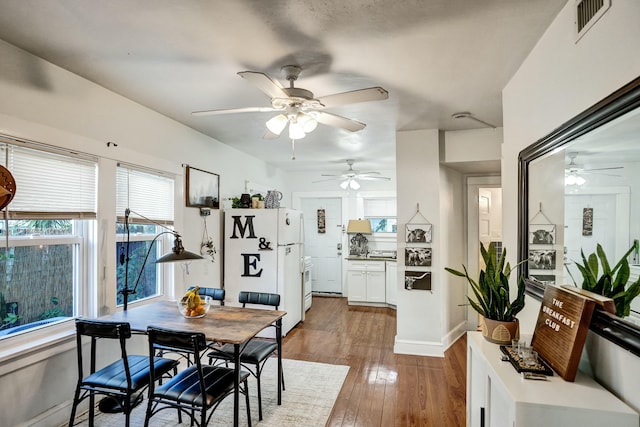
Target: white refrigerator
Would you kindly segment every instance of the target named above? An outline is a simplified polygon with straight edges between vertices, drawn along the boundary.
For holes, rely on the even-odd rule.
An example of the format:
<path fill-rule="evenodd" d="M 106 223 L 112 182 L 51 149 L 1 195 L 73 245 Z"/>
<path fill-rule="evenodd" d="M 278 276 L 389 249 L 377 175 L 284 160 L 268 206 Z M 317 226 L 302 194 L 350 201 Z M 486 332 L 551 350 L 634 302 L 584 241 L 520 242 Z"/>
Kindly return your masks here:
<path fill-rule="evenodd" d="M 281 303 L 279 309 L 288 312 L 283 319 L 283 336 L 304 319 L 302 274 L 304 266 L 303 260 L 304 254 L 303 246 L 304 238 L 302 212 L 285 208 L 275 209 L 231 209 L 224 212 L 224 275 L 223 286 L 226 291 L 225 304 L 238 307 L 238 295 L 240 291 L 267 292 L 281 294 Z"/>

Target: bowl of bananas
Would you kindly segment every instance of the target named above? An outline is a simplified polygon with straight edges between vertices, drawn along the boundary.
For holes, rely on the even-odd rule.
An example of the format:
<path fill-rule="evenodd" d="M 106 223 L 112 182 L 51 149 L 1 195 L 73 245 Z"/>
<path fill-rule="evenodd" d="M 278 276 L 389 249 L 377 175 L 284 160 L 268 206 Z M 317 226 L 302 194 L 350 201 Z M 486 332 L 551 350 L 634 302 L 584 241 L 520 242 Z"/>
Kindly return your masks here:
<path fill-rule="evenodd" d="M 207 296 L 203 297 L 200 296 L 198 291 L 200 287 L 195 287 L 185 293 L 185 294 L 177 303 L 178 310 L 183 317 L 191 319 L 205 317 L 211 305 L 211 298 Z"/>

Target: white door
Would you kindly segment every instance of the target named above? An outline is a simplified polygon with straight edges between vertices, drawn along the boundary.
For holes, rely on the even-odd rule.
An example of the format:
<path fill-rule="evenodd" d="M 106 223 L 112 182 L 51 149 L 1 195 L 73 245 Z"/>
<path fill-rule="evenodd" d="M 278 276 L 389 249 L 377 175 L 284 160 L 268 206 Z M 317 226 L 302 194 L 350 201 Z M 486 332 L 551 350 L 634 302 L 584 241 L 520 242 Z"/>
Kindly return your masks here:
<path fill-rule="evenodd" d="M 311 257 L 314 267 L 312 271 L 312 288 L 314 292 L 333 293 L 342 294 L 342 264 L 343 252 L 341 247 L 342 241 L 342 198 L 302 198 L 300 204 L 304 219 L 305 241 L 305 255 Z M 319 210 L 324 212 L 324 221 L 322 221 L 322 214 Z"/>
<path fill-rule="evenodd" d="M 467 236 L 467 267 L 471 277 L 477 277 L 480 269 L 484 267 L 480 251 L 480 241 L 487 246 L 492 241 L 501 241 L 502 220 L 501 185 L 499 177 L 470 177 L 467 181 L 467 221 L 468 225 Z M 467 305 L 467 330 L 475 330 L 478 325 L 478 315 L 471 306 Z M 468 286 L 466 294 L 474 298 L 471 290 Z M 462 304 L 467 304 L 466 298 L 462 302 Z"/>

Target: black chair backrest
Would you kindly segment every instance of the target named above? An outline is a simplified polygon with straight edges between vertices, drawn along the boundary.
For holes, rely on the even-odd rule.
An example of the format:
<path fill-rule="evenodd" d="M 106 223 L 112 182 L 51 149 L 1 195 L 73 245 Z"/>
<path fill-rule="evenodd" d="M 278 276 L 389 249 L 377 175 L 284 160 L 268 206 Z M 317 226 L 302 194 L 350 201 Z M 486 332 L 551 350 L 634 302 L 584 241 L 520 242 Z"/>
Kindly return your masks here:
<path fill-rule="evenodd" d="M 280 295 L 278 294 L 257 292 L 241 291 L 238 298 L 239 303 L 243 303 L 242 304 L 244 308 L 246 304 L 265 305 L 272 306 L 277 310 L 280 303 Z"/>
<path fill-rule="evenodd" d="M 116 322 L 81 319 L 76 319 L 76 330 L 79 379 L 84 378 L 83 366 L 82 336 L 87 336 L 91 337 L 91 345 L 90 350 L 91 354 L 90 371 L 93 374 L 96 370 L 96 344 L 98 339 L 117 339 L 120 343 L 121 355 L 128 381 L 130 387 L 130 376 L 126 348 L 126 340 L 131 337 L 131 331 L 129 323 L 125 322 Z"/>
<path fill-rule="evenodd" d="M 202 296 L 210 296 L 213 300 L 220 301 L 220 305 L 224 305 L 225 293 L 225 289 L 205 287 L 200 287 L 198 293 Z M 187 289 L 190 290 L 194 288 L 193 285 Z"/>
<path fill-rule="evenodd" d="M 169 347 L 181 351 L 191 352 L 198 354 L 204 349 L 206 348 L 206 339 L 204 333 L 171 330 L 167 329 L 149 326 L 147 330 L 148 337 L 150 346 L 150 350 L 154 350 L 151 354 L 155 353 L 156 346 L 165 348 Z"/>

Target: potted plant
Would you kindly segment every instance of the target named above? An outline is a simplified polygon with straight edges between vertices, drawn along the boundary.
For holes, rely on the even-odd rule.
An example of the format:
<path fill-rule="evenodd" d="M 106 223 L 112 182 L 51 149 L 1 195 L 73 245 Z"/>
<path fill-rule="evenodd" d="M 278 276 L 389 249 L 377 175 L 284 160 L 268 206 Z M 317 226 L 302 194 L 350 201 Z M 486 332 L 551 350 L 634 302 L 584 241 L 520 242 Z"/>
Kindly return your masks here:
<path fill-rule="evenodd" d="M 463 272 L 446 267 L 446 271 L 454 275 L 466 278 L 475 296 L 475 300 L 468 296 L 469 303 L 475 311 L 481 315 L 482 334 L 488 341 L 500 344 L 511 344 L 511 339 L 519 339 L 519 323 L 516 316 L 524 307 L 524 299 L 525 285 L 523 277 L 519 278 L 517 297 L 510 302 L 509 276 L 512 270 L 510 265 L 506 260 L 506 249 L 503 249 L 499 258 L 495 247 L 492 242 L 487 249 L 481 243 L 481 254 L 486 268 L 480 271 L 477 281 L 469 276 L 467 269 L 463 264 Z"/>
<path fill-rule="evenodd" d="M 581 249 L 581 255 L 583 264 L 575 263 L 583 276 L 582 289 L 584 289 L 613 299 L 616 309 L 617 316 L 622 317 L 627 317 L 630 313 L 630 306 L 632 301 L 640 292 L 640 278 L 627 286 L 630 275 L 630 269 L 627 257 L 636 249 L 636 243 L 622 256 L 612 270 L 605 253 L 601 245 L 597 243 L 596 252 L 586 257 Z M 598 276 L 599 272 L 599 263 L 602 267 L 602 275 Z"/>

